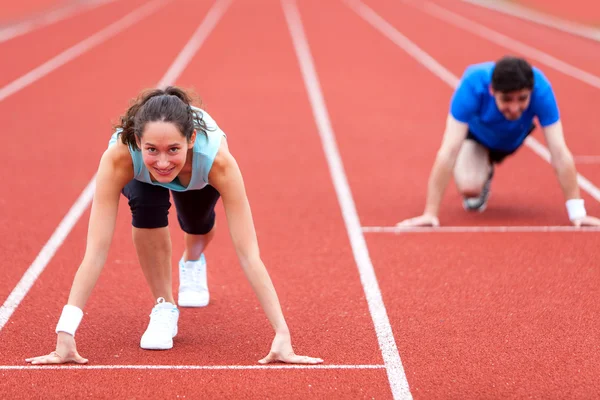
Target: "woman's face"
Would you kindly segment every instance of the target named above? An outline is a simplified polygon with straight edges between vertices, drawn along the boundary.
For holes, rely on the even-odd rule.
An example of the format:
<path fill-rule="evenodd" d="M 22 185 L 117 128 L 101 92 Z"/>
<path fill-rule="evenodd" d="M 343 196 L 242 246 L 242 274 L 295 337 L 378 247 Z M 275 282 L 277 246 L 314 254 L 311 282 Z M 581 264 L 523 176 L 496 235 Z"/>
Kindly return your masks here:
<path fill-rule="evenodd" d="M 193 147 L 196 135 L 195 130 L 189 143 L 183 134 L 176 125 L 170 122 L 156 121 L 147 123 L 143 132 L 139 145 L 143 156 L 144 163 L 155 181 L 162 183 L 167 183 L 173 181 L 185 165 L 188 151 Z"/>

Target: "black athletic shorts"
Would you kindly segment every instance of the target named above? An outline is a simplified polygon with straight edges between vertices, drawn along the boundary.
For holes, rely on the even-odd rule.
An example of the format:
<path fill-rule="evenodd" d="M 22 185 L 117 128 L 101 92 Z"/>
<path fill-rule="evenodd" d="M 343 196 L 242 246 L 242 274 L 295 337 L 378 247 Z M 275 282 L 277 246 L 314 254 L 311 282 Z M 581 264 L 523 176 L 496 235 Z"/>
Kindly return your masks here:
<path fill-rule="evenodd" d="M 491 164 L 500 163 L 508 156 L 514 154 L 518 149 L 518 148 L 514 150 L 509 152 L 501 150 L 491 149 L 482 143 L 474 136 L 469 129 L 466 140 L 472 140 L 478 143 L 484 147 L 489 150 L 489 159 Z M 533 124 L 525 137 L 532 133 L 535 128 L 535 124 Z"/>
<path fill-rule="evenodd" d="M 178 221 L 181 228 L 185 233 L 202 235 L 211 231 L 215 222 L 215 206 L 220 196 L 219 192 L 209 184 L 200 190 L 193 190 L 181 192 L 170 190 L 164 187 L 138 181 L 134 179 L 127 184 L 122 191 L 123 195 L 128 198 L 132 216 L 132 225 L 137 228 L 159 228 L 168 226 L 168 213 L 171 205 L 170 200 L 170 194 L 172 193 L 176 208 Z"/>

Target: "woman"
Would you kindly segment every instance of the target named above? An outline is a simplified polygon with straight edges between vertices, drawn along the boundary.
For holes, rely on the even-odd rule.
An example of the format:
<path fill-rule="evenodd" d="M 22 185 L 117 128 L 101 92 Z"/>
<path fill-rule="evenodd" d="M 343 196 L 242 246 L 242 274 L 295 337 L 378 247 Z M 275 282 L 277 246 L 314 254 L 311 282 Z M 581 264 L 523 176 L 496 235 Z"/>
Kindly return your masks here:
<path fill-rule="evenodd" d="M 214 207 L 218 199 L 222 198 L 232 240 L 242 268 L 276 334 L 269 354 L 258 362 L 321 363 L 323 359 L 294 355 L 289 331 L 269 275 L 260 257 L 257 239 L 241 173 L 235 159 L 229 152 L 225 135 L 207 113 L 191 105 L 191 97 L 177 86 L 143 92 L 122 118 L 100 162 L 89 224 L 87 245 L 83 260 L 75 276 L 69 296 L 56 328 L 57 336 L 56 350 L 47 355 L 26 359 L 33 364 L 88 363 L 78 352 L 74 337 L 83 315 L 83 309 L 105 263 L 115 227 L 119 199 L 122 192 L 128 199 L 132 214 L 133 240 L 144 275 L 157 302 L 152 311 L 149 325 L 139 344 L 143 349 L 170 349 L 177 331 L 179 314 L 171 288 L 171 245 L 168 227 L 169 194 L 173 194 L 180 226 L 184 232 L 185 251 L 180 263 L 180 305 L 201 306 L 208 302 L 203 252 L 214 235 L 215 216 Z"/>

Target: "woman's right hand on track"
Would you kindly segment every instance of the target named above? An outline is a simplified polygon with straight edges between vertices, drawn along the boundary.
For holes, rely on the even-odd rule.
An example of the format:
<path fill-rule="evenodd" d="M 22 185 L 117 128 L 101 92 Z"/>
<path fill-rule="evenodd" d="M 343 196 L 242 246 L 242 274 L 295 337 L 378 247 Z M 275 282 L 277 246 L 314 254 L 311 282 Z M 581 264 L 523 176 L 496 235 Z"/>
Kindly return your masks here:
<path fill-rule="evenodd" d="M 400 222 L 395 226 L 399 227 L 439 227 L 440 223 L 439 224 L 439 220 L 436 216 L 429 214 L 423 214 L 423 215 L 416 217 L 404 220 Z"/>
<path fill-rule="evenodd" d="M 75 340 L 73 336 L 67 333 L 59 332 L 57 336 L 57 341 L 56 350 L 46 355 L 26 359 L 25 361 L 34 364 L 62 364 L 72 362 L 80 364 L 84 364 L 88 362 L 88 360 L 80 356 L 76 348 Z"/>

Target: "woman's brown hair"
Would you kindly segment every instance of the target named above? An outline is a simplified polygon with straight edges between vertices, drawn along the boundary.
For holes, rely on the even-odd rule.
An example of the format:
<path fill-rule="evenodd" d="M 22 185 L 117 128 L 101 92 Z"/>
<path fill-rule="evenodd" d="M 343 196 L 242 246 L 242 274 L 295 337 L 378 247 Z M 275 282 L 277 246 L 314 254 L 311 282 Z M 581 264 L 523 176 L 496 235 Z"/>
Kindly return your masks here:
<path fill-rule="evenodd" d="M 175 124 L 182 134 L 189 142 L 195 129 L 206 135 L 207 128 L 200 111 L 192 109 L 192 96 L 180 87 L 170 86 L 163 89 L 152 89 L 143 91 L 134 101 L 124 115 L 120 117 L 120 123 L 114 127 L 123 130 L 120 134 L 122 142 L 135 150 L 140 150 L 137 142 L 141 139 L 145 126 L 149 122 L 161 121 Z"/>

